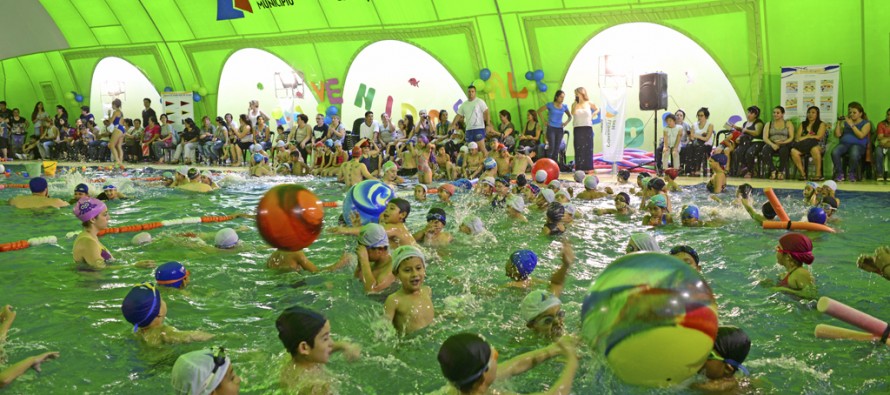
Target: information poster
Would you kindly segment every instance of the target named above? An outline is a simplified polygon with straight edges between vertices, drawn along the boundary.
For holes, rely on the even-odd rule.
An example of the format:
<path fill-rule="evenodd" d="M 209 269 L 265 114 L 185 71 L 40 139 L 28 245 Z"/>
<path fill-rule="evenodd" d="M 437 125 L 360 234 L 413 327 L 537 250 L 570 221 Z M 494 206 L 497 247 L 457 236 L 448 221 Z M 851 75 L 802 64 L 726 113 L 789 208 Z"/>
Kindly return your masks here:
<path fill-rule="evenodd" d="M 825 122 L 831 123 L 836 119 L 838 94 L 839 90 L 840 64 L 825 65 L 782 67 L 781 80 L 781 104 L 786 110 L 786 118 L 804 118 L 809 107 L 816 106 L 820 108 L 821 119 Z"/>
<path fill-rule="evenodd" d="M 177 130 L 182 130 L 183 126 L 183 120 L 190 117 L 194 120 L 193 97 L 193 92 L 162 92 L 163 110 L 163 114 L 166 114 L 169 123 L 173 124 Z M 196 124 L 200 125 L 200 121 L 196 120 Z"/>

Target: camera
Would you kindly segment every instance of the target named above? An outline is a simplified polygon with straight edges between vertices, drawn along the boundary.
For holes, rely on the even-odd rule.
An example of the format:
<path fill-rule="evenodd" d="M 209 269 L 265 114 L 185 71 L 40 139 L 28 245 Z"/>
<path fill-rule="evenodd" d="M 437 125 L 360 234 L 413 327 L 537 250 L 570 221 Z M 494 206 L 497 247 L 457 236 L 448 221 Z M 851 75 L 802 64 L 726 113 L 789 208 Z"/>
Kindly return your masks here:
<path fill-rule="evenodd" d="M 843 115 L 839 115 L 837 120 L 839 121 L 843 121 L 847 118 Z"/>

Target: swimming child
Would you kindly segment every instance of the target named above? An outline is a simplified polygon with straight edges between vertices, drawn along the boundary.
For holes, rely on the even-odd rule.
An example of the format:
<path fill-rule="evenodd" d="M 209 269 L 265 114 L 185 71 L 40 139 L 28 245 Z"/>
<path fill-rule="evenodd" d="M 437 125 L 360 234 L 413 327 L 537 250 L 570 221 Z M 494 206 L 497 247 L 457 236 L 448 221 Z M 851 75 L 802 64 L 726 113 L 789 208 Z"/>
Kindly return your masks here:
<path fill-rule="evenodd" d="M 630 171 L 626 170 L 619 170 L 617 176 L 617 181 L 619 185 L 627 184 L 629 181 L 630 175 Z"/>
<path fill-rule="evenodd" d="M 48 360 L 54 359 L 59 357 L 59 352 L 55 351 L 51 352 L 46 352 L 26 358 L 4 369 L 0 369 L 0 389 L 7 387 L 16 379 L 25 373 L 30 369 L 34 369 L 37 373 L 41 372 L 41 364 Z M 17 314 L 10 305 L 5 305 L 0 311 L 0 354 L 4 354 L 2 347 L 5 343 L 7 339 L 8 332 L 15 319 Z"/>
<path fill-rule="evenodd" d="M 549 346 L 522 354 L 500 364 L 498 362 L 499 352 L 478 335 L 465 333 L 450 336 L 442 345 L 437 356 L 442 373 L 449 383 L 448 387 L 436 393 L 450 394 L 487 394 L 502 393 L 491 389 L 492 385 L 499 381 L 503 381 L 523 373 L 548 360 L 557 356 L 564 356 L 565 362 L 562 373 L 545 394 L 551 395 L 571 393 L 572 385 L 578 366 L 578 360 L 575 347 L 576 340 L 570 336 L 566 336 Z"/>
<path fill-rule="evenodd" d="M 595 209 L 594 212 L 597 215 L 613 214 L 628 215 L 632 213 L 633 211 L 632 207 L 629 205 L 630 195 L 624 192 L 620 192 L 615 195 L 614 199 L 615 209 Z"/>
<path fill-rule="evenodd" d="M 542 229 L 542 235 L 557 236 L 562 235 L 565 231 L 564 219 L 565 213 L 565 208 L 560 202 L 553 202 L 549 204 L 546 213 L 546 221 Z"/>
<path fill-rule="evenodd" d="M 625 250 L 625 254 L 628 254 L 636 252 L 662 252 L 662 251 L 656 239 L 648 233 L 632 233 Z"/>
<path fill-rule="evenodd" d="M 565 280 L 568 272 L 575 259 L 574 253 L 568 239 L 564 237 L 562 244 L 561 258 L 562 262 L 559 268 L 551 276 L 548 290 L 535 290 L 529 293 L 522 301 L 519 306 L 519 312 L 522 319 L 526 322 L 526 326 L 534 332 L 555 339 L 559 338 L 564 333 L 564 312 L 561 308 L 562 304 L 559 298 L 564 287 Z"/>
<path fill-rule="evenodd" d="M 356 250 L 358 264 L 356 268 L 355 277 L 361 280 L 366 293 L 377 293 L 385 290 L 396 280 L 392 273 L 393 262 L 389 252 L 390 243 L 386 231 L 383 226 L 375 223 L 370 223 L 361 227 L 358 237 L 358 243 Z"/>
<path fill-rule="evenodd" d="M 818 196 L 818 185 L 814 182 L 808 180 L 805 184 L 803 191 L 803 200 L 805 205 L 810 206 L 814 206 L 819 203 Z"/>
<path fill-rule="evenodd" d="M 674 223 L 672 216 L 667 210 L 667 200 L 664 195 L 658 194 L 650 198 L 647 206 L 648 214 L 643 217 L 642 225 L 655 226 L 662 226 Z"/>
<path fill-rule="evenodd" d="M 120 193 L 114 185 L 110 184 L 103 186 L 103 192 L 98 195 L 97 199 L 105 201 L 109 200 L 126 199 L 128 198 L 121 193 Z"/>
<path fill-rule="evenodd" d="M 538 170 L 534 175 L 534 185 L 538 186 L 539 188 L 543 189 L 547 187 L 546 181 L 547 177 L 547 172 L 543 170 Z"/>
<path fill-rule="evenodd" d="M 739 385 L 734 376 L 739 370 L 745 375 L 749 374 L 748 370 L 742 364 L 750 353 L 751 342 L 747 334 L 738 327 L 722 326 L 718 329 L 711 354 L 700 370 L 709 380 L 708 382 L 694 385 L 695 389 L 716 393 L 723 393 L 732 392 Z"/>
<path fill-rule="evenodd" d="M 163 323 L 167 314 L 167 305 L 163 300 L 159 291 L 152 283 L 143 283 L 132 288 L 122 302 L 121 310 L 125 319 L 134 326 L 134 332 L 138 338 L 148 345 L 157 347 L 161 345 L 207 341 L 215 336 L 201 331 L 180 331 L 173 327 Z"/>
<path fill-rule="evenodd" d="M 510 186 L 510 182 L 508 178 L 504 177 L 498 177 L 495 181 L 495 183 L 491 205 L 496 208 L 503 207 L 506 205 L 506 200 L 511 194 Z"/>
<path fill-rule="evenodd" d="M 418 183 L 418 184 L 414 186 L 413 192 L 415 200 L 418 202 L 426 202 L 427 198 L 428 187 L 426 185 Z"/>
<path fill-rule="evenodd" d="M 670 199 L 669 194 L 667 190 L 665 181 L 660 178 L 655 177 L 649 179 L 647 183 L 648 190 L 651 192 L 651 196 L 654 196 L 660 194 L 664 196 L 667 203 L 667 211 L 672 211 L 672 205 Z"/>
<path fill-rule="evenodd" d="M 431 295 L 431 287 L 423 285 L 425 277 L 425 256 L 419 248 L 410 245 L 400 247 L 393 252 L 392 265 L 392 274 L 398 277 L 402 285 L 400 290 L 388 296 L 384 305 L 385 316 L 394 326 L 399 333 L 408 334 L 424 328 L 433 322 L 435 315 Z"/>
<path fill-rule="evenodd" d="M 219 185 L 212 179 L 212 174 L 209 170 L 205 170 L 201 172 L 200 179 L 201 182 L 211 187 L 212 190 L 216 190 L 220 189 Z"/>
<path fill-rule="evenodd" d="M 76 267 L 81 270 L 92 270 L 117 268 L 109 265 L 115 260 L 108 250 L 98 239 L 98 233 L 108 227 L 110 217 L 106 205 L 101 201 L 95 198 L 83 198 L 74 205 L 73 212 L 82 225 L 82 231 L 75 240 L 72 252 Z M 138 261 L 134 266 L 144 268 L 151 268 L 155 266 L 152 261 Z"/>
<path fill-rule="evenodd" d="M 483 196 L 488 197 L 494 193 L 495 181 L 494 177 L 487 176 L 481 178 L 477 183 L 474 188 L 476 192 Z"/>
<path fill-rule="evenodd" d="M 835 197 L 828 196 L 824 196 L 821 201 L 820 207 L 824 210 L 829 220 L 833 218 L 833 216 L 837 211 L 839 203 Z"/>
<path fill-rule="evenodd" d="M 800 233 L 788 232 L 779 239 L 779 244 L 776 248 L 776 260 L 786 271 L 785 275 L 776 285 L 773 289 L 808 299 L 813 299 L 817 296 L 815 280 L 809 270 L 803 269 L 804 264 L 811 265 L 814 260 L 812 240 Z M 765 285 L 770 285 L 770 282 L 765 282 Z"/>
<path fill-rule="evenodd" d="M 459 228 L 459 231 L 468 235 L 476 235 L 480 234 L 485 230 L 484 225 L 482 221 L 479 217 L 475 216 L 468 216 L 463 219 Z"/>
<path fill-rule="evenodd" d="M 529 277 L 535 269 L 538 262 L 538 257 L 533 251 L 526 249 L 518 250 L 512 253 L 505 266 L 506 274 L 512 281 L 504 285 L 507 287 L 526 288 L 545 283 L 541 280 Z"/>
<path fill-rule="evenodd" d="M 184 289 L 189 283 L 190 271 L 185 268 L 180 262 L 172 261 L 159 265 L 155 271 L 155 279 L 157 285 L 167 287 L 178 289 Z"/>
<path fill-rule="evenodd" d="M 225 228 L 218 230 L 214 237 L 214 246 L 219 249 L 231 249 L 235 248 L 238 244 L 240 239 L 237 233 L 234 229 L 230 228 Z"/>
<path fill-rule="evenodd" d="M 867 272 L 878 274 L 888 280 L 890 280 L 890 247 L 886 246 L 882 246 L 875 249 L 874 255 L 868 255 L 864 254 L 860 255 L 857 261 L 857 267 Z"/>
<path fill-rule="evenodd" d="M 295 251 L 290 251 L 282 249 L 276 249 L 266 261 L 266 266 L 271 269 L 281 271 L 291 271 L 298 272 L 304 270 L 310 273 L 316 273 L 322 271 L 335 271 L 346 264 L 337 264 L 324 268 L 319 269 L 315 264 L 308 259 L 303 250 Z"/>
<path fill-rule="evenodd" d="M 520 175 L 524 175 L 529 169 L 533 167 L 533 161 L 528 155 L 532 147 L 524 146 L 518 149 L 516 153 L 512 158 L 511 163 L 511 174 L 516 176 Z"/>
<path fill-rule="evenodd" d="M 397 190 L 399 184 L 406 182 L 403 178 L 398 175 L 398 167 L 395 163 L 391 161 L 386 161 L 383 166 L 383 174 L 382 181 L 387 185 L 394 190 Z"/>
<path fill-rule="evenodd" d="M 281 387 L 288 393 L 311 394 L 326 394 L 337 393 L 334 380 L 325 368 L 333 352 L 342 352 L 347 361 L 356 361 L 360 356 L 361 350 L 359 346 L 346 342 L 336 342 L 332 340 L 331 324 L 325 317 L 314 311 L 298 306 L 292 306 L 284 311 L 277 319 L 275 323 L 279 338 L 288 354 L 288 358 L 284 361 L 279 378 Z"/>
<path fill-rule="evenodd" d="M 680 187 L 676 182 L 679 176 L 679 171 L 675 168 L 669 168 L 664 170 L 664 174 L 668 189 L 671 192 L 677 192 L 682 191 Z"/>
<path fill-rule="evenodd" d="M 685 245 L 674 246 L 670 251 L 669 254 L 682 260 L 690 266 L 697 270 L 697 271 L 701 272 L 700 261 L 699 255 L 692 247 Z"/>
<path fill-rule="evenodd" d="M 681 225 L 691 227 L 698 227 L 703 225 L 699 218 L 699 208 L 695 205 L 689 205 L 683 207 L 681 213 Z"/>
<path fill-rule="evenodd" d="M 444 229 L 447 224 L 447 216 L 444 210 L 440 208 L 431 208 L 426 216 L 427 224 L 424 229 L 413 234 L 414 239 L 419 243 L 423 243 L 423 245 L 431 247 L 440 247 L 449 245 L 453 238 L 449 232 L 445 232 Z"/>
<path fill-rule="evenodd" d="M 493 159 L 497 162 L 497 177 L 505 177 L 509 178 L 511 173 L 511 168 L 510 164 L 511 160 L 511 156 L 507 148 L 504 144 L 499 143 L 496 148 L 498 148 L 492 154 Z"/>
<path fill-rule="evenodd" d="M 85 184 L 81 183 L 76 186 L 74 191 L 73 198 L 68 203 L 73 204 L 79 200 L 84 197 L 90 197 L 89 192 L 89 187 Z"/>
<path fill-rule="evenodd" d="M 556 200 L 556 196 L 555 192 L 549 189 L 541 189 L 539 193 L 536 196 L 534 201 L 535 205 L 538 209 L 546 210 L 550 203 L 554 203 Z"/>
<path fill-rule="evenodd" d="M 712 193 L 721 193 L 725 190 L 726 184 L 726 172 L 725 170 L 728 160 L 726 155 L 722 153 L 718 153 L 711 156 L 708 161 L 708 165 L 713 174 L 707 184 L 708 191 Z"/>
<path fill-rule="evenodd" d="M 577 195 L 576 198 L 582 200 L 592 200 L 597 199 L 611 195 L 611 189 L 607 187 L 606 192 L 601 192 L 596 189 L 599 183 L 599 178 L 595 175 L 588 175 L 583 178 L 583 183 L 585 190 Z"/>
<path fill-rule="evenodd" d="M 820 200 L 827 196 L 831 197 L 836 199 L 839 207 L 840 200 L 836 198 L 837 185 L 834 180 L 827 180 L 823 182 L 823 183 L 819 191 L 819 198 Z"/>
<path fill-rule="evenodd" d="M 483 165 L 484 171 L 478 176 L 481 178 L 489 177 L 496 178 L 498 175 L 498 167 L 497 162 L 494 158 L 488 157 L 483 160 Z"/>
<path fill-rule="evenodd" d="M 151 243 L 152 241 L 152 237 L 150 233 L 146 232 L 140 232 L 135 235 L 131 240 L 131 244 L 139 246 Z"/>
<path fill-rule="evenodd" d="M 437 194 L 441 202 L 447 205 L 452 205 L 451 198 L 455 193 L 456 189 L 454 185 L 450 184 L 441 184 L 437 190 Z"/>
<path fill-rule="evenodd" d="M 173 366 L 171 377 L 172 386 L 176 394 L 216 394 L 220 395 L 239 394 L 241 378 L 235 373 L 231 359 L 225 356 L 225 349 L 220 347 L 212 347 L 207 349 L 193 351 L 180 355 Z"/>
<path fill-rule="evenodd" d="M 275 174 L 268 163 L 268 158 L 260 153 L 254 153 L 251 158 L 252 158 L 249 169 L 249 173 L 251 176 L 258 177 L 271 176 Z"/>
<path fill-rule="evenodd" d="M 528 221 L 524 214 L 525 212 L 525 204 L 523 198 L 519 196 L 510 194 L 506 200 L 506 207 L 507 215 L 511 218 L 518 220 L 521 222 L 528 222 Z"/>
<path fill-rule="evenodd" d="M 46 179 L 42 177 L 34 177 L 29 182 L 30 195 L 21 195 L 13 197 L 9 201 L 9 205 L 19 209 L 32 209 L 50 207 L 59 208 L 69 206 L 69 203 L 57 198 L 50 197 L 48 191 L 48 183 Z"/>
<path fill-rule="evenodd" d="M 741 201 L 742 204 L 752 219 L 760 225 L 762 226 L 763 222 L 769 220 L 774 220 L 777 215 L 771 205 L 768 201 L 763 204 L 761 208 L 761 213 L 758 213 L 753 209 L 752 204 L 749 200 L 746 199 Z"/>

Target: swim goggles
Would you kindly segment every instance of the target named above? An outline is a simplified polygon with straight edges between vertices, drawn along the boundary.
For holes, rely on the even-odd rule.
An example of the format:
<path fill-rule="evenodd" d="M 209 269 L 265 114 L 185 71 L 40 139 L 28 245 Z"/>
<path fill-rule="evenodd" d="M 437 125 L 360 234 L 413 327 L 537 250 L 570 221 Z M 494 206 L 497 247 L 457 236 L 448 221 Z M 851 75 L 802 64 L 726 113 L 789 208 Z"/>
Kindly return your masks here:
<path fill-rule="evenodd" d="M 184 276 L 180 278 L 176 279 L 168 280 L 156 280 L 157 284 L 160 285 L 174 284 L 174 283 L 188 279 L 190 276 L 190 272 L 187 268 Z"/>
<path fill-rule="evenodd" d="M 155 309 L 158 305 L 159 293 L 153 284 L 149 282 L 147 282 L 137 285 L 137 287 L 144 287 L 152 291 L 152 303 L 151 307 L 144 318 L 134 325 L 134 333 L 138 331 L 139 327 L 139 323 L 143 322 L 151 316 Z"/>
<path fill-rule="evenodd" d="M 694 261 L 697 263 L 700 261 L 699 256 L 696 251 L 692 247 L 685 245 L 679 245 L 681 246 L 676 246 L 672 248 L 669 252 L 670 255 L 675 255 L 681 252 L 686 253 L 693 257 Z"/>
<path fill-rule="evenodd" d="M 225 352 L 225 348 L 221 347 L 211 347 L 210 350 L 211 354 L 209 355 L 213 358 L 214 367 L 211 372 L 212 373 L 204 382 L 201 387 L 201 390 L 197 393 L 201 394 L 204 393 L 208 386 L 213 382 L 215 378 L 218 373 L 219 368 L 225 365 L 226 359 Z"/>
<path fill-rule="evenodd" d="M 428 221 L 436 220 L 444 224 L 446 223 L 446 218 L 442 215 L 438 213 L 430 213 L 432 214 L 427 214 L 426 219 Z"/>
<path fill-rule="evenodd" d="M 556 313 L 552 315 L 541 316 L 537 317 L 530 322 L 533 325 L 541 324 L 546 326 L 547 325 L 551 325 L 558 319 L 563 319 L 565 315 L 565 311 L 561 310 Z"/>
<path fill-rule="evenodd" d="M 713 350 L 708 358 L 710 360 L 715 360 L 720 361 L 728 365 L 734 369 L 734 371 L 740 371 L 746 376 L 750 374 L 747 368 L 742 365 L 742 364 L 731 359 L 724 358 L 720 356 Z"/>

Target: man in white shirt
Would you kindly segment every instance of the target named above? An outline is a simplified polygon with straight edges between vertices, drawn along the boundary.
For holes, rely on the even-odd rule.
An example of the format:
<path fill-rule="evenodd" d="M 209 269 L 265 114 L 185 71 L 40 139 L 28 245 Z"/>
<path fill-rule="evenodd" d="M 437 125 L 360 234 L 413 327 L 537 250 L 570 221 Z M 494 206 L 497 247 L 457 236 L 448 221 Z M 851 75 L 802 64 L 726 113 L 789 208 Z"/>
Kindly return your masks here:
<path fill-rule="evenodd" d="M 367 111 L 365 114 L 365 120 L 360 126 L 360 139 L 367 139 L 371 141 L 378 141 L 378 136 L 380 131 L 380 127 L 378 123 L 374 120 L 374 113 L 371 111 Z"/>
<path fill-rule="evenodd" d="M 454 123 L 464 119 L 466 129 L 465 140 L 468 142 L 477 142 L 485 139 L 486 129 L 491 125 L 490 121 L 489 110 L 486 104 L 483 100 L 476 97 L 476 88 L 471 85 L 468 88 L 468 100 L 460 105 Z"/>

